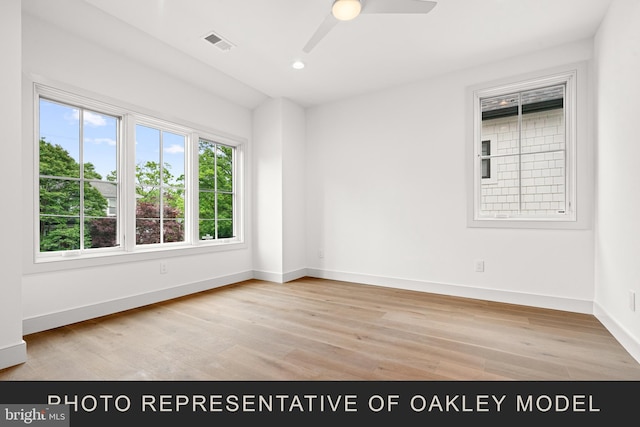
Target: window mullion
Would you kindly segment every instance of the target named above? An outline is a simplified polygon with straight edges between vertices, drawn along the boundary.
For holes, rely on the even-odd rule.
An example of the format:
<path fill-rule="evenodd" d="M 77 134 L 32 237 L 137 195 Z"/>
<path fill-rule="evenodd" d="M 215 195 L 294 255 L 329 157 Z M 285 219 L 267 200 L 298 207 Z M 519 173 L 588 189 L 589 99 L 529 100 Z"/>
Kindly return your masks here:
<path fill-rule="evenodd" d="M 164 232 L 163 234 L 164 226 L 164 171 L 163 148 L 163 141 L 164 131 L 160 130 L 159 151 L 159 187 L 158 189 L 159 193 L 158 198 L 159 196 L 159 236 L 160 244 L 164 243 Z"/>
<path fill-rule="evenodd" d="M 524 195 L 523 197 L 522 176 L 522 127 L 523 123 L 522 116 L 522 91 L 518 95 L 518 184 L 519 204 L 519 208 L 518 215 L 522 215 L 523 207 L 523 203 Z"/>
<path fill-rule="evenodd" d="M 197 229 L 197 219 L 194 215 L 194 199 L 198 199 L 193 189 L 197 190 L 197 186 L 193 178 L 198 176 L 198 170 L 197 166 L 194 162 L 194 153 L 198 144 L 194 142 L 198 140 L 194 132 L 190 132 L 187 136 L 185 143 L 185 169 L 184 192 L 184 204 L 185 242 L 192 244 L 198 240 L 194 238 L 194 233 Z"/>
<path fill-rule="evenodd" d="M 124 129 L 125 142 L 122 149 L 123 155 L 121 160 L 122 172 L 120 177 L 122 190 L 121 196 L 124 201 L 122 205 L 120 213 L 123 214 L 123 227 L 124 231 L 122 235 L 124 247 L 127 252 L 131 252 L 135 249 L 136 239 L 136 217 L 137 205 L 136 192 L 135 139 L 135 120 L 130 115 L 126 115 Z"/>
<path fill-rule="evenodd" d="M 218 203 L 218 148 L 219 148 L 218 144 L 214 144 L 214 152 L 213 150 L 214 156 L 214 212 L 215 236 L 215 240 L 219 240 L 219 226 Z"/>
<path fill-rule="evenodd" d="M 85 201 L 85 178 L 84 147 L 84 109 L 80 108 L 78 109 L 79 115 L 79 165 L 80 169 L 79 195 L 80 200 L 79 209 L 79 229 L 80 249 L 82 252 L 85 248 L 85 241 L 84 237 L 85 233 L 85 220 L 84 216 L 85 208 L 84 209 Z"/>

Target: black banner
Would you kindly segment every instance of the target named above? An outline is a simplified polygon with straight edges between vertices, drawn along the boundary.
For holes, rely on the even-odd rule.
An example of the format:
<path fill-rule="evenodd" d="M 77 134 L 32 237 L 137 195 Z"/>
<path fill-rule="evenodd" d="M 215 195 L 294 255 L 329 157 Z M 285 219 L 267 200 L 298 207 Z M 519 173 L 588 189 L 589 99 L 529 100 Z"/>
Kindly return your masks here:
<path fill-rule="evenodd" d="M 145 425 L 166 424 L 192 427 L 218 425 L 268 423 L 299 426 L 303 423 L 322 422 L 334 425 L 351 425 L 355 422 L 402 422 L 402 426 L 425 425 L 432 423 L 462 423 L 479 421 L 493 425 L 511 425 L 525 421 L 551 425 L 565 425 L 569 422 L 606 422 L 635 417 L 635 411 L 640 404 L 640 382 L 608 381 L 512 381 L 238 381 L 64 381 L 56 382 L 0 381 L 0 426 L 8 425 L 7 417 L 15 421 L 21 414 L 15 410 L 16 405 L 68 405 L 71 427 Z"/>

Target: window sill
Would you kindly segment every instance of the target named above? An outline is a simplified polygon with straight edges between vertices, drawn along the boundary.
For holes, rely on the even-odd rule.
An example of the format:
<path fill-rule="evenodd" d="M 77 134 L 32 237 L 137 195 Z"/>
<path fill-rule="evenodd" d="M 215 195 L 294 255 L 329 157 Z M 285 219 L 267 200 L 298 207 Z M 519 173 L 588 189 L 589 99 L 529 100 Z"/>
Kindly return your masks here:
<path fill-rule="evenodd" d="M 26 263 L 24 274 L 31 274 L 70 270 L 89 267 L 115 265 L 132 262 L 142 262 L 152 260 L 182 256 L 190 256 L 229 251 L 246 249 L 247 245 L 243 240 L 233 240 L 225 242 L 207 242 L 194 245 L 182 245 L 169 248 L 160 247 L 138 248 L 130 253 L 123 250 L 115 250 L 106 252 L 77 254 L 79 255 L 62 254 L 58 256 L 48 256 L 40 257 Z"/>
<path fill-rule="evenodd" d="M 579 221 L 574 218 L 567 218 L 565 219 L 557 218 L 484 218 L 478 219 L 474 218 L 470 218 L 467 223 L 467 227 L 471 228 L 518 229 L 553 229 L 580 230 L 589 229 L 588 225 L 583 222 Z"/>

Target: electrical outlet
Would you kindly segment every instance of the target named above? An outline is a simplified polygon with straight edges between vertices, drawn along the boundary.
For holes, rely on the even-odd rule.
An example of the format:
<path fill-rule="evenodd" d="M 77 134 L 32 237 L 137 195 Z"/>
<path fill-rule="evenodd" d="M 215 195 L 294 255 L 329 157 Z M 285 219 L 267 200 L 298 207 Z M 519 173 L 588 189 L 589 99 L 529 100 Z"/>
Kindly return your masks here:
<path fill-rule="evenodd" d="M 160 265 L 160 274 L 166 274 L 168 272 L 167 267 L 167 266 L 166 262 L 161 262 Z"/>
<path fill-rule="evenodd" d="M 629 306 L 630 310 L 635 312 L 636 308 L 636 304 L 635 291 L 631 290 L 629 290 Z"/>
<path fill-rule="evenodd" d="M 475 272 L 484 272 L 484 261 L 482 260 L 476 260 L 475 263 Z"/>

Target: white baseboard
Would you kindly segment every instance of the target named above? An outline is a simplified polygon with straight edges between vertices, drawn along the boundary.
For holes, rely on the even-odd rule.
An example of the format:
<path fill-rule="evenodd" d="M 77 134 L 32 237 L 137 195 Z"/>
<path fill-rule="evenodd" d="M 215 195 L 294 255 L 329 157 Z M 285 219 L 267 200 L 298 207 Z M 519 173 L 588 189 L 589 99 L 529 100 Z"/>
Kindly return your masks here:
<path fill-rule="evenodd" d="M 23 319 L 23 334 L 26 335 L 86 320 L 148 305 L 231 284 L 253 279 L 253 271 L 244 272 L 203 281 L 160 290 L 152 292 L 123 298 L 71 309 L 60 312 L 47 314 L 30 318 Z"/>
<path fill-rule="evenodd" d="M 284 283 L 283 274 L 279 273 L 263 271 L 255 270 L 253 272 L 253 278 L 259 280 L 277 283 Z"/>
<path fill-rule="evenodd" d="M 17 365 L 26 362 L 27 358 L 26 342 L 23 340 L 17 344 L 13 345 L 0 349 L 0 369 L 2 369 Z"/>
<path fill-rule="evenodd" d="M 410 290 L 484 300 L 544 308 L 589 314 L 593 314 L 593 302 L 591 301 L 515 292 L 450 284 L 444 284 L 413 280 L 335 271 L 307 268 L 307 275 L 311 277 L 343 281 Z"/>
<path fill-rule="evenodd" d="M 302 278 L 308 275 L 306 270 L 308 269 L 305 268 L 301 269 L 288 272 L 283 275 L 283 281 L 284 283 Z"/>
<path fill-rule="evenodd" d="M 629 353 L 630 355 L 640 363 L 640 342 L 606 312 L 599 304 L 595 303 L 594 306 L 594 315 L 616 339 Z"/>
<path fill-rule="evenodd" d="M 280 273 L 270 272 L 255 270 L 253 272 L 253 278 L 260 280 L 268 281 L 278 283 L 284 283 L 304 277 L 307 275 L 307 268 L 296 270 L 285 273 Z"/>

